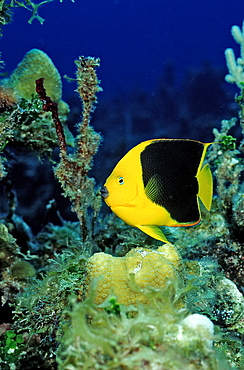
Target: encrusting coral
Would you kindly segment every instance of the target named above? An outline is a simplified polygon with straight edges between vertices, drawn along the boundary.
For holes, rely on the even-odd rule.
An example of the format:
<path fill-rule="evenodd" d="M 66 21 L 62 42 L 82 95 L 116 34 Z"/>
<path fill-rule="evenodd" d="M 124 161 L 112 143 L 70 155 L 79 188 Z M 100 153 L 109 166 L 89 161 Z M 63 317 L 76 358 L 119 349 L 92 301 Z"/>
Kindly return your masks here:
<path fill-rule="evenodd" d="M 116 295 L 119 302 L 127 305 L 134 304 L 138 302 L 149 303 L 148 299 L 145 295 L 142 290 L 150 287 L 162 289 L 166 286 L 168 281 L 172 282 L 177 286 L 182 287 L 184 283 L 183 272 L 183 266 L 181 258 L 176 249 L 171 243 L 160 247 L 156 250 L 152 250 L 147 248 L 136 248 L 131 250 L 123 257 L 117 257 L 104 253 L 97 253 L 89 258 L 87 266 L 87 275 L 86 288 L 89 293 L 89 288 L 94 278 L 98 278 L 95 296 L 95 302 L 100 305 L 111 293 Z"/>

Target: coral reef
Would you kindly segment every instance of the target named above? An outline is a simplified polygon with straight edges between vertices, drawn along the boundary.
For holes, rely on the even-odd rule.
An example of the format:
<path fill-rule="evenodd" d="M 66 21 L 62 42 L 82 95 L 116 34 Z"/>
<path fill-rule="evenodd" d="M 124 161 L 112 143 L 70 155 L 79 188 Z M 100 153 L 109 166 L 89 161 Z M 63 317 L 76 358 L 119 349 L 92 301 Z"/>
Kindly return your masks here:
<path fill-rule="evenodd" d="M 240 57 L 235 60 L 235 55 L 233 49 L 227 48 L 225 51 L 227 66 L 229 70 L 229 74 L 227 74 L 225 78 L 227 82 L 234 83 L 241 89 L 240 95 L 236 97 L 236 101 L 239 105 L 241 109 L 240 114 L 239 112 L 240 118 L 240 126 L 242 130 L 242 134 L 244 137 L 244 22 L 243 20 L 242 30 L 236 25 L 232 26 L 231 32 L 233 37 L 238 44 L 240 44 Z M 240 150 L 244 151 L 244 138 L 240 145 Z"/>
<path fill-rule="evenodd" d="M 12 109 L 16 102 L 16 98 L 14 95 L 13 90 L 9 88 L 4 88 L 2 85 L 0 88 L 0 111 L 2 112 L 7 111 Z"/>
<path fill-rule="evenodd" d="M 35 94 L 35 80 L 41 77 L 45 79 L 45 87 L 47 91 L 48 96 L 54 101 L 58 104 L 60 114 L 66 116 L 69 110 L 68 105 L 62 101 L 62 84 L 60 75 L 58 71 L 51 60 L 46 53 L 38 49 L 33 49 L 26 53 L 23 59 L 18 65 L 9 78 L 5 83 L 8 86 L 14 91 L 17 96 L 23 98 L 27 100 L 31 100 L 33 94 Z"/>
<path fill-rule="evenodd" d="M 208 370 L 229 369 L 228 365 L 216 348 L 213 347 L 213 323 L 205 316 L 197 314 L 189 315 L 186 309 L 175 310 L 172 306 L 171 295 L 168 290 L 152 291 L 150 297 L 151 305 L 141 305 L 137 307 L 118 306 L 110 297 L 103 305 L 95 306 L 92 296 L 95 292 L 93 287 L 93 294 L 83 302 L 75 304 L 69 315 L 72 323 L 66 330 L 61 342 L 61 346 L 58 351 L 59 370 L 73 370 L 82 368 L 87 369 L 123 369 L 127 370 L 148 369 L 182 370 L 187 369 L 191 370 L 204 369 Z M 90 318 L 90 325 L 86 320 L 87 314 Z"/>
<path fill-rule="evenodd" d="M 59 126 L 57 130 L 59 139 L 60 155 L 60 162 L 55 169 L 55 174 L 60 182 L 64 191 L 64 195 L 69 197 L 73 204 L 73 209 L 76 213 L 80 223 L 82 239 L 85 241 L 88 237 L 91 240 L 95 232 L 94 228 L 96 223 L 96 219 L 101 206 L 101 200 L 95 189 L 95 179 L 88 177 L 88 172 L 91 168 L 93 163 L 93 158 L 97 151 L 101 140 L 101 136 L 95 132 L 90 124 L 91 114 L 95 108 L 95 103 L 97 102 L 96 93 L 102 90 L 99 84 L 100 82 L 97 77 L 95 69 L 101 64 L 99 58 L 81 57 L 76 62 L 77 68 L 77 91 L 81 98 L 83 106 L 82 121 L 79 125 L 79 131 L 76 140 L 76 146 L 73 154 L 67 154 L 65 142 L 65 137 L 63 136 Z M 88 214 L 88 209 L 92 210 L 93 214 L 93 222 Z"/>
<path fill-rule="evenodd" d="M 15 364 L 21 356 L 22 352 L 22 351 L 25 346 L 23 343 L 24 342 L 24 338 L 19 334 L 15 335 L 17 334 L 12 330 L 6 330 L 6 332 L 3 332 L 4 339 L 1 342 L 0 352 L 0 356 L 2 363 L 2 369 L 11 368 L 15 369 Z M 10 364 L 8 368 L 6 364 Z M 6 366 L 3 365 L 5 364 Z"/>
<path fill-rule="evenodd" d="M 17 246 L 16 241 L 8 231 L 7 227 L 5 225 L 1 223 L 0 226 L 0 267 L 1 269 L 7 266 L 11 266 L 11 264 L 15 261 L 16 255 L 17 255 L 19 251 L 19 247 Z"/>
<path fill-rule="evenodd" d="M 3 26 L 10 23 L 11 21 L 11 14 L 12 16 L 10 9 L 10 4 L 6 4 L 8 3 L 4 0 L 1 0 L 0 3 L 0 36 L 2 36 L 2 26 Z"/>
<path fill-rule="evenodd" d="M 240 44 L 240 58 L 236 59 L 235 56 L 234 52 L 232 48 L 227 48 L 225 51 L 226 60 L 228 69 L 229 69 L 229 74 L 227 74 L 225 78 L 227 82 L 234 83 L 240 88 L 244 87 L 243 86 L 244 78 L 244 21 L 241 30 L 240 27 L 236 25 L 232 26 L 231 31 L 233 37 L 235 41 L 239 44 Z"/>
<path fill-rule="evenodd" d="M 98 279 L 95 296 L 95 304 L 101 304 L 112 292 L 117 298 L 119 303 L 130 305 L 138 302 L 149 303 L 148 299 L 143 292 L 147 287 L 162 288 L 166 286 L 169 281 L 174 282 L 175 288 L 182 287 L 184 283 L 183 266 L 181 258 L 173 245 L 171 244 L 161 247 L 156 250 L 152 250 L 145 248 L 138 248 L 132 249 L 123 257 L 117 257 L 104 253 L 96 253 L 88 259 L 87 268 L 87 279 L 86 283 L 89 295 L 89 287 L 92 283 L 94 278 Z"/>
<path fill-rule="evenodd" d="M 68 104 L 62 101 L 62 87 L 60 75 L 50 58 L 43 52 L 37 49 L 31 49 L 26 55 L 9 79 L 2 79 L 0 90 L 0 107 L 1 111 L 0 130 L 0 152 L 5 152 L 8 158 L 8 148 L 11 148 L 11 157 L 16 146 L 27 148 L 25 149 L 36 151 L 40 157 L 47 155 L 51 155 L 57 144 L 55 128 L 49 112 L 43 112 L 42 102 L 35 96 L 35 79 L 43 75 L 46 79 L 46 83 L 50 94 L 57 103 L 59 108 L 60 118 L 62 122 L 66 121 L 69 110 Z M 7 173 L 4 167 L 7 158 L 3 155 L 0 159 L 0 178 L 5 176 Z M 73 147 L 74 140 L 73 136 L 64 124 L 64 129 L 67 139 L 67 143 Z"/>
<path fill-rule="evenodd" d="M 85 277 L 87 255 L 81 254 L 78 248 L 70 248 L 58 256 L 55 260 L 46 262 L 45 264 L 47 271 L 43 270 L 44 277 L 34 280 L 16 300 L 14 312 L 14 323 L 12 327 L 15 332 L 22 334 L 28 344 L 25 347 L 21 357 L 18 360 L 18 369 L 33 369 L 33 367 L 39 368 L 56 369 L 56 360 L 54 355 L 58 346 L 58 338 L 61 334 L 61 327 L 62 323 L 67 321 L 66 314 L 62 311 L 70 307 L 70 295 L 76 298 L 78 302 L 82 297 L 82 287 Z"/>
<path fill-rule="evenodd" d="M 98 58 L 82 57 L 76 62 L 77 69 L 76 80 L 82 107 L 82 120 L 78 125 L 75 139 L 66 127 L 67 106 L 62 100 L 62 87 L 59 74 L 48 55 L 36 49 L 30 51 L 9 79 L 2 80 L 0 91 L 0 173 L 6 200 L 1 214 L 0 235 L 0 293 L 1 297 L 0 318 L 0 367 L 6 369 L 30 370 L 37 368 L 52 370 L 101 369 L 129 369 L 214 370 L 234 368 L 240 370 L 244 368 L 243 323 L 244 300 L 243 296 L 244 262 L 243 163 L 244 93 L 242 86 L 243 32 L 235 25 L 233 33 L 235 40 L 241 44 L 241 58 L 236 61 L 233 54 L 226 52 L 231 76 L 226 79 L 235 83 L 242 90 L 236 100 L 240 108 L 240 131 L 237 118 L 231 119 L 230 113 L 213 132 L 215 138 L 207 159 L 212 167 L 217 184 L 211 214 L 204 214 L 202 223 L 196 228 L 176 229 L 167 230 L 175 244 L 160 245 L 112 216 L 100 213 L 101 203 L 95 181 L 90 174 L 101 139 L 90 124 L 97 101 L 97 93 L 101 90 L 96 72 L 100 62 Z M 170 124 L 178 117 L 180 123 L 203 122 L 207 117 L 198 118 L 201 109 L 205 109 L 213 128 L 220 116 L 220 104 L 226 97 L 219 82 L 221 76 L 207 65 L 196 75 L 196 82 L 185 82 L 187 97 L 182 106 L 176 101 L 180 94 L 175 88 L 171 79 L 165 77 L 154 98 L 138 92 L 130 102 L 130 109 L 120 100 L 100 109 L 99 118 L 108 132 L 108 144 L 119 156 L 133 140 L 142 141 L 144 135 L 162 136 L 161 123 L 165 118 L 169 124 L 162 133 L 170 135 Z M 55 175 L 75 212 L 74 219 L 65 221 L 60 213 L 60 200 L 48 198 L 53 162 Z M 37 12 L 40 5 L 25 1 L 0 1 L 0 25 L 7 24 L 9 11 L 16 5 L 33 9 L 33 17 L 42 21 Z M 30 227 L 19 204 L 21 196 L 25 197 L 24 201 L 29 217 L 35 219 L 38 208 L 44 207 L 43 215 L 34 220 L 38 227 Z M 48 171 L 46 161 L 41 172 L 39 165 L 23 154 L 27 149 L 43 159 L 47 155 L 52 160 Z M 197 105 L 195 97 L 203 93 L 203 82 L 207 76 L 217 84 L 216 90 L 206 88 L 205 99 Z M 21 183 L 22 191 L 16 195 L 16 182 L 28 168 L 28 185 Z M 121 123 L 118 129 L 120 142 L 114 140 L 112 128 L 119 119 Z M 103 169 L 107 171 L 110 153 L 102 157 Z M 37 199 L 35 206 L 26 201 L 32 191 Z M 150 129 L 141 133 L 141 121 Z M 59 159 L 53 155 L 53 148 L 59 148 Z M 210 99 L 212 103 L 209 109 L 202 108 Z M 50 213 L 55 213 L 55 223 L 50 222 Z M 206 126 L 202 125 L 202 134 L 206 135 Z M 40 59 L 44 60 L 44 66 L 39 69 Z M 22 160 L 27 167 L 21 167 Z"/>

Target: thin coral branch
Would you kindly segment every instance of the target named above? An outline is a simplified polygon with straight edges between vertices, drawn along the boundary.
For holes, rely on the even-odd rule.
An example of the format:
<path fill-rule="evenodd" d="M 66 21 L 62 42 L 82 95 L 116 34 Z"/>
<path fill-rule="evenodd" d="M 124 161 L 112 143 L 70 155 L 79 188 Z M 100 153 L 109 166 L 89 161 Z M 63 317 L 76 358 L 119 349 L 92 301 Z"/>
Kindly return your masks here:
<path fill-rule="evenodd" d="M 97 77 L 96 71 L 96 67 L 100 66 L 100 58 L 86 57 L 82 56 L 76 61 L 77 69 L 77 79 L 78 87 L 76 91 L 78 92 L 81 98 L 83 105 L 82 119 L 82 123 L 80 126 L 80 132 L 78 136 L 78 141 L 77 150 L 80 156 L 93 156 L 97 149 L 93 149 L 92 154 L 91 154 L 85 150 L 90 148 L 88 141 L 84 147 L 84 138 L 89 138 L 88 132 L 91 116 L 95 108 L 95 104 L 97 103 L 97 98 L 96 96 L 97 92 L 102 91 L 102 89 L 99 85 L 100 82 Z M 100 141 L 100 138 L 97 138 L 98 142 Z M 98 147 L 98 143 L 94 144 Z"/>
<path fill-rule="evenodd" d="M 53 121 L 55 124 L 57 134 L 58 138 L 60 151 L 60 155 L 61 157 L 65 157 L 67 153 L 67 149 L 65 137 L 63 127 L 59 118 L 58 110 L 58 106 L 56 102 L 53 102 L 49 96 L 47 96 L 46 91 L 44 87 L 44 78 L 40 78 L 36 80 L 36 91 L 38 95 L 38 97 L 42 100 L 43 104 L 43 110 L 46 112 L 51 112 Z"/>
<path fill-rule="evenodd" d="M 94 110 L 97 100 L 96 93 L 102 90 L 99 84 L 95 69 L 99 64 L 99 58 L 81 57 L 76 63 L 78 67 L 77 75 L 78 91 L 82 101 L 83 107 L 82 122 L 78 125 L 79 131 L 76 140 L 76 146 L 73 153 L 67 154 L 66 143 L 62 125 L 59 119 L 57 105 L 47 95 L 43 83 L 43 78 L 36 80 L 36 90 L 43 103 L 43 110 L 52 112 L 52 118 L 55 123 L 59 141 L 60 153 L 60 162 L 55 169 L 55 174 L 64 189 L 64 196 L 68 196 L 72 202 L 72 210 L 76 213 L 79 220 L 82 240 L 91 240 L 94 233 L 94 226 L 101 204 L 101 198 L 97 196 L 95 189 L 95 180 L 89 177 L 88 173 L 93 164 L 93 158 L 97 151 L 102 137 L 90 126 L 91 115 Z"/>

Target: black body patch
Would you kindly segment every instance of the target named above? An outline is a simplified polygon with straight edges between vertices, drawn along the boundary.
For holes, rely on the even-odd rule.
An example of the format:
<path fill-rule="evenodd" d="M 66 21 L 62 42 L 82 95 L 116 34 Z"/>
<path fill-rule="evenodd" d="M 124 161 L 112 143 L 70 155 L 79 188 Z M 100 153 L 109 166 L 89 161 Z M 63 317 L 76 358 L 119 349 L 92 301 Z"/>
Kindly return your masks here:
<path fill-rule="evenodd" d="M 196 141 L 175 139 L 170 140 L 166 140 L 155 141 L 148 145 L 141 153 L 141 160 L 143 181 L 146 194 L 150 200 L 166 209 L 170 214 L 173 219 L 180 223 L 189 223 L 198 221 L 200 217 L 197 200 L 198 184 L 196 176 L 203 152 L 204 148 L 204 144 Z"/>

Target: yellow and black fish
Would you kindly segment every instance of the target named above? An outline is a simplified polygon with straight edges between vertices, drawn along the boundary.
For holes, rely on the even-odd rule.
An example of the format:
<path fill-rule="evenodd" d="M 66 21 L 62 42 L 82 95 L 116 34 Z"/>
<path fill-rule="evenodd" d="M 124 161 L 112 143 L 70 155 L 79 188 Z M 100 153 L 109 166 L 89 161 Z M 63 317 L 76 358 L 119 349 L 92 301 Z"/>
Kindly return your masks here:
<path fill-rule="evenodd" d="M 198 224 L 201 219 L 199 204 L 199 197 L 207 210 L 211 209 L 213 187 L 212 182 L 212 176 L 208 163 L 203 167 L 204 158 L 208 147 L 211 143 L 203 143 L 199 141 L 184 139 L 156 139 L 143 142 L 131 149 L 118 163 L 101 189 L 101 195 L 114 213 L 129 225 L 136 227 L 152 237 L 166 243 L 168 242 L 162 231 L 158 226 L 192 226 Z"/>

